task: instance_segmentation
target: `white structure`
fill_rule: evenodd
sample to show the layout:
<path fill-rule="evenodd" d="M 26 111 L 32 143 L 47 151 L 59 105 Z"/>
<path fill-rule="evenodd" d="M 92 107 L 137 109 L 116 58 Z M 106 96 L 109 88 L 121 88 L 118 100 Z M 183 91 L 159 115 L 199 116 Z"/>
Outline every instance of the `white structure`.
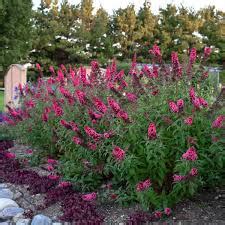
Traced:
<path fill-rule="evenodd" d="M 27 81 L 27 67 L 30 65 L 26 64 L 24 65 L 16 64 L 12 64 L 9 68 L 4 78 L 4 88 L 5 86 L 4 95 L 4 105 L 8 104 L 9 105 L 15 107 L 19 106 L 18 105 L 18 99 L 14 99 L 15 95 L 15 88 L 20 84 L 23 86 Z"/>

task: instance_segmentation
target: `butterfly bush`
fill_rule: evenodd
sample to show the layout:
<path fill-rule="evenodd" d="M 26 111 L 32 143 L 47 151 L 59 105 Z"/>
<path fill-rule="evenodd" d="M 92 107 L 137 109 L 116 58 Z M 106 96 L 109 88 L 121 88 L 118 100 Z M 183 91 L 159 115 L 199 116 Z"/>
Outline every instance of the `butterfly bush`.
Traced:
<path fill-rule="evenodd" d="M 53 173 L 48 177 L 53 180 L 58 180 L 57 169 L 64 176 L 69 183 L 61 183 L 60 187 L 75 184 L 76 188 L 89 194 L 82 195 L 83 200 L 90 201 L 100 198 L 102 193 L 99 189 L 110 184 L 110 189 L 104 188 L 109 200 L 125 204 L 139 202 L 145 209 L 156 208 L 154 218 L 171 214 L 170 207 L 181 200 L 192 195 L 203 186 L 214 185 L 222 179 L 225 165 L 224 134 L 225 119 L 224 112 L 208 113 L 212 103 L 213 88 L 208 79 L 208 73 L 206 61 L 211 52 L 211 48 L 205 48 L 203 54 L 197 54 L 196 48 L 191 49 L 187 61 L 182 62 L 176 52 L 171 53 L 171 64 L 164 64 L 163 55 L 159 46 L 155 45 L 149 51 L 149 56 L 152 60 L 152 65 L 138 66 L 135 54 L 128 74 L 117 70 L 116 59 L 103 71 L 97 61 L 91 62 L 91 72 L 87 73 L 86 67 L 75 68 L 71 66 L 67 68 L 61 64 L 59 69 L 50 66 L 51 76 L 44 80 L 41 65 L 37 66 L 39 78 L 37 83 L 18 87 L 20 93 L 21 109 L 8 108 L 8 113 L 4 120 L 14 130 L 14 135 L 30 145 L 40 150 L 34 153 L 48 158 L 48 170 Z"/>

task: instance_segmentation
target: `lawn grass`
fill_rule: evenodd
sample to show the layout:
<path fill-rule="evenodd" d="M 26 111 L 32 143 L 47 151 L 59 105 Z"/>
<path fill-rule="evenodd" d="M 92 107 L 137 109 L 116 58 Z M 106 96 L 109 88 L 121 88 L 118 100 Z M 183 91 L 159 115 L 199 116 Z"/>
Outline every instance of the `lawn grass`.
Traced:
<path fill-rule="evenodd" d="M 0 112 L 3 111 L 4 105 L 4 92 L 2 91 L 0 91 Z"/>
<path fill-rule="evenodd" d="M 222 85 L 225 85 L 225 70 L 224 70 L 220 72 L 220 83 L 222 83 Z"/>

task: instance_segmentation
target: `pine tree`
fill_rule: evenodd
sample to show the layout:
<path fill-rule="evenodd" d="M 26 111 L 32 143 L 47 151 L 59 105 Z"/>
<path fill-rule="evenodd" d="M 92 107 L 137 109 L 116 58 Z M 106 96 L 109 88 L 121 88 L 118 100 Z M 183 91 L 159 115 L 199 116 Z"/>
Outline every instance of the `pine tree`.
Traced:
<path fill-rule="evenodd" d="M 61 5 L 59 7 L 58 1 L 54 0 L 50 5 L 45 3 L 44 0 L 38 9 L 35 15 L 35 37 L 33 44 L 34 51 L 30 55 L 35 63 L 37 62 L 46 66 L 46 69 L 48 69 L 49 65 L 58 65 L 63 64 L 75 63 L 80 60 L 79 52 L 81 51 L 79 43 L 75 42 L 78 36 L 76 27 L 78 26 L 78 19 L 79 11 L 78 6 L 74 5 L 70 5 L 67 0 L 62 1 Z"/>
<path fill-rule="evenodd" d="M 87 30 L 88 31 L 90 31 L 93 18 L 93 0 L 82 0 L 81 2 L 80 17 L 81 21 L 82 19 L 82 23 Z"/>
<path fill-rule="evenodd" d="M 163 56 L 167 59 L 169 59 L 171 51 L 176 50 L 176 40 L 180 38 L 182 34 L 182 30 L 178 21 L 177 14 L 178 14 L 178 10 L 175 5 L 168 4 L 166 8 L 164 9 L 160 8 L 156 27 L 155 40 L 160 46 L 163 52 Z"/>
<path fill-rule="evenodd" d="M 9 65 L 15 63 L 19 63 L 26 59 L 31 47 L 31 38 L 32 40 L 31 33 L 32 27 L 31 23 L 32 11 L 32 0 L 16 1 L 10 0 L 8 1 L 2 1 L 0 9 L 0 66 L 3 67 L 3 70 L 6 70 Z"/>
<path fill-rule="evenodd" d="M 144 3 L 143 7 L 141 8 L 140 9 L 138 13 L 138 20 L 140 27 L 140 31 L 141 37 L 144 41 L 148 41 L 152 39 L 154 34 L 155 25 L 156 19 L 154 15 L 152 14 L 151 9 L 151 3 L 146 0 Z"/>
<path fill-rule="evenodd" d="M 216 10 L 214 6 L 210 6 L 207 8 L 203 9 L 199 11 L 201 22 L 200 33 L 205 37 L 204 40 L 204 44 L 208 46 L 214 46 L 214 47 L 219 49 L 219 52 L 214 52 L 211 57 L 212 62 L 225 64 L 225 14 L 224 12 Z"/>
<path fill-rule="evenodd" d="M 145 1 L 143 7 L 141 8 L 140 9 L 138 13 L 138 26 L 139 38 L 140 38 L 138 41 L 140 48 L 139 46 L 139 51 L 138 51 L 141 56 L 145 58 L 148 58 L 148 52 L 150 45 L 154 40 L 155 27 L 156 23 L 156 17 L 152 14 L 151 9 L 151 3 L 146 0 Z"/>
<path fill-rule="evenodd" d="M 113 56 L 112 39 L 109 34 L 109 16 L 107 12 L 101 7 L 97 10 L 96 14 L 93 19 L 91 29 L 91 40 L 90 42 L 91 46 L 91 50 L 93 54 L 93 57 L 97 57 L 101 61 L 107 61 L 107 59 L 104 60 L 105 56 L 108 58 L 110 58 Z"/>
<path fill-rule="evenodd" d="M 203 46 L 202 45 L 202 39 L 198 33 L 200 25 L 200 22 L 198 18 L 198 13 L 197 13 L 191 9 L 189 9 L 183 6 L 182 6 L 178 8 L 179 12 L 179 14 L 177 16 L 178 22 L 180 26 L 180 31 L 182 35 L 178 38 L 177 43 L 177 47 L 176 48 L 178 52 L 182 53 L 183 50 L 186 50 L 191 48 L 194 47 L 200 50 Z"/>
<path fill-rule="evenodd" d="M 121 9 L 121 8 L 116 11 L 113 16 L 114 20 L 114 29 L 115 41 L 120 43 L 122 47 L 121 49 L 123 54 L 128 58 L 132 56 L 134 52 L 133 53 L 134 46 L 137 40 L 141 38 L 138 32 L 137 20 L 137 16 L 135 10 L 134 5 L 128 5 L 125 9 Z"/>

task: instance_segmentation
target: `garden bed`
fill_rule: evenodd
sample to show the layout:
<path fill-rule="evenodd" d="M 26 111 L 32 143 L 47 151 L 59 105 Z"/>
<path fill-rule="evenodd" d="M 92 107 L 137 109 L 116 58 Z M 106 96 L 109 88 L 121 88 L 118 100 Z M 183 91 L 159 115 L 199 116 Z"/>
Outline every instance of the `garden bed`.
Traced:
<path fill-rule="evenodd" d="M 180 203 L 172 210 L 172 214 L 169 218 L 161 220 L 167 223 L 192 224 L 212 223 L 215 224 L 225 224 L 225 187 L 218 187 L 213 189 L 204 190 L 200 193 L 195 195 L 192 199 L 187 200 Z M 22 185 L 6 183 L 7 187 L 14 193 L 14 199 L 25 211 L 24 215 L 21 215 L 21 218 L 31 218 L 35 215 L 40 214 L 47 216 L 56 222 L 63 215 L 61 206 L 59 201 L 49 206 L 44 206 L 45 204 L 46 193 L 39 193 L 33 194 L 28 190 L 30 185 Z M 96 212 L 104 218 L 104 224 L 115 224 L 126 223 L 130 215 L 134 214 L 136 212 L 140 213 L 142 208 L 138 205 L 127 207 L 122 207 L 115 203 L 102 203 L 97 200 L 96 205 Z M 31 148 L 16 143 L 15 146 L 9 149 L 8 152 L 15 154 L 21 163 L 27 156 L 27 151 Z M 33 171 L 42 176 L 47 176 L 52 173 L 46 170 L 46 165 L 41 165 L 37 167 L 32 167 L 27 165 L 23 168 L 27 171 Z M 0 176 L 0 183 L 4 182 Z M 19 216 L 15 219 L 18 220 Z"/>
<path fill-rule="evenodd" d="M 224 144 L 225 112 L 222 104 L 214 105 L 223 98 L 224 87 L 215 103 L 215 88 L 209 78 L 209 72 L 205 66 L 212 49 L 206 47 L 203 54 L 198 56 L 195 48 L 191 49 L 188 63 L 179 61 L 178 53 L 172 52 L 171 57 L 171 66 L 162 63 L 162 55 L 158 46 L 154 45 L 150 52 L 153 62 L 153 67 L 144 66 L 140 70 L 134 56 L 128 75 L 122 71 L 117 71 L 117 65 L 115 59 L 103 74 L 97 61 L 92 61 L 90 75 L 83 66 L 78 69 L 67 68 L 62 64 L 57 72 L 50 66 L 51 76 L 48 80 L 43 79 L 43 72 L 41 66 L 37 64 L 39 74 L 38 83 L 28 83 L 23 87 L 19 85 L 16 94 L 21 103 L 19 109 L 8 107 L 8 114 L 3 117 L 5 128 L 9 128 L 9 136 L 38 149 L 32 150 L 17 146 L 1 156 L 0 175 L 5 182 L 14 184 L 27 186 L 30 194 L 35 195 L 33 202 L 40 203 L 25 215 L 32 216 L 37 213 L 45 213 L 54 212 L 59 220 L 83 224 L 92 223 L 101 225 L 104 221 L 125 222 L 135 224 L 165 220 L 170 217 L 169 221 L 176 220 L 221 220 L 223 212 L 223 202 L 217 203 L 223 199 L 223 189 L 214 196 L 210 194 L 200 194 L 204 188 L 214 187 L 223 184 L 224 178 L 225 159 Z M 214 198 L 218 208 L 202 203 Z M 202 204 L 195 200 L 180 204 L 183 200 L 192 198 L 196 195 Z M 195 61 L 202 62 L 198 67 L 194 66 Z M 117 204 L 129 206 L 128 208 L 120 208 Z M 171 207 L 177 206 L 172 215 Z M 43 195 L 39 202 L 39 195 Z M 53 207 L 52 211 L 47 209 Z"/>

